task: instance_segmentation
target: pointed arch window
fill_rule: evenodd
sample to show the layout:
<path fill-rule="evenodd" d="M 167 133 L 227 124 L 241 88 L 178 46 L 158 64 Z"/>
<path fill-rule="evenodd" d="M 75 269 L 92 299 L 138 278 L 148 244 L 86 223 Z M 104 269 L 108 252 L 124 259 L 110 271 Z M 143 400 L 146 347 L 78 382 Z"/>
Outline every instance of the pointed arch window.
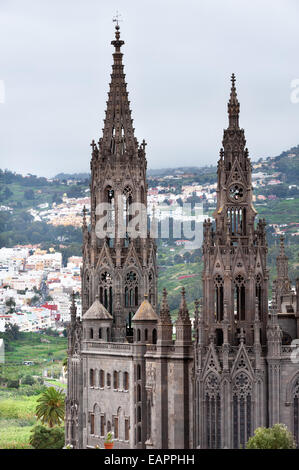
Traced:
<path fill-rule="evenodd" d="M 139 305 L 139 300 L 138 283 L 137 274 L 133 271 L 131 271 L 127 273 L 125 281 L 125 307 L 134 307 Z"/>
<path fill-rule="evenodd" d="M 103 228 L 107 230 L 106 231 L 109 243 L 109 246 L 113 246 L 113 241 L 115 237 L 115 196 L 114 191 L 111 186 L 108 186 L 105 191 L 105 199 L 109 206 L 108 205 L 107 221 Z"/>
<path fill-rule="evenodd" d="M 126 150 L 126 146 L 125 131 L 123 125 L 121 127 L 121 153 L 124 154 Z"/>
<path fill-rule="evenodd" d="M 215 373 L 211 372 L 207 377 L 205 381 L 204 387 L 205 407 L 205 413 L 204 417 L 205 421 L 206 447 L 210 449 L 217 448 L 221 448 L 221 409 L 220 388 L 219 379 Z"/>
<path fill-rule="evenodd" d="M 114 371 L 113 376 L 113 386 L 114 390 L 117 390 L 119 387 L 119 373 L 116 371 Z"/>
<path fill-rule="evenodd" d="M 129 312 L 129 313 L 126 319 L 126 335 L 129 336 L 133 336 L 132 319 L 134 315 L 134 312 Z"/>
<path fill-rule="evenodd" d="M 157 331 L 154 327 L 152 334 L 152 343 L 155 344 L 157 343 Z"/>
<path fill-rule="evenodd" d="M 128 372 L 124 372 L 123 375 L 123 387 L 125 391 L 128 391 L 129 389 L 129 374 Z"/>
<path fill-rule="evenodd" d="M 229 207 L 227 210 L 227 218 L 230 223 L 230 234 L 233 236 L 241 235 L 245 235 L 246 233 L 246 210 L 245 208 L 237 207 Z"/>
<path fill-rule="evenodd" d="M 218 322 L 223 320 L 224 308 L 224 303 L 223 284 L 223 279 L 219 274 L 215 277 L 214 281 L 215 291 L 215 309 L 216 321 Z"/>
<path fill-rule="evenodd" d="M 126 186 L 123 191 L 123 215 L 126 238 L 127 243 L 128 242 L 129 234 L 129 230 L 128 229 L 129 223 L 132 217 L 132 215 L 130 212 L 130 207 L 133 201 L 133 193 L 132 189 L 128 186 Z"/>
<path fill-rule="evenodd" d="M 89 373 L 90 379 L 90 387 L 94 387 L 95 386 L 94 379 L 94 370 L 92 369 L 90 369 L 90 375 Z"/>
<path fill-rule="evenodd" d="M 100 388 L 104 388 L 105 384 L 105 374 L 104 370 L 101 369 L 99 372 L 99 384 Z"/>
<path fill-rule="evenodd" d="M 233 382 L 233 442 L 234 448 L 243 448 L 252 434 L 252 383 L 247 374 L 240 372 L 236 376 Z"/>
<path fill-rule="evenodd" d="M 245 286 L 245 281 L 243 277 L 240 274 L 235 278 L 234 283 L 234 312 L 235 316 L 238 321 L 242 321 L 245 320 L 245 291 L 246 293 Z"/>
<path fill-rule="evenodd" d="M 114 154 L 115 152 L 115 126 L 113 126 L 112 129 L 111 141 L 110 148 L 111 154 Z"/>
<path fill-rule="evenodd" d="M 102 273 L 101 273 L 100 277 L 99 290 L 99 296 L 101 304 L 102 304 L 111 314 L 113 310 L 113 306 L 112 285 L 112 278 L 110 273 L 106 271 Z"/>

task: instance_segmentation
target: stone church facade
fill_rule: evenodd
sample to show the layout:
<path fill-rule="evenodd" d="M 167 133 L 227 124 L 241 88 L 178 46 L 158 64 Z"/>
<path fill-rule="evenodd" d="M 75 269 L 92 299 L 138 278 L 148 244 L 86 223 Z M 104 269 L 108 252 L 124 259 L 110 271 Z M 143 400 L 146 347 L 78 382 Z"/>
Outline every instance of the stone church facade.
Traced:
<path fill-rule="evenodd" d="M 291 341 L 299 337 L 299 296 L 292 290 L 288 274 L 288 263 L 282 238 L 277 264 L 277 278 L 273 287 L 272 310 L 268 313 L 268 283 L 266 225 L 264 220 L 255 221 L 257 214 L 252 201 L 251 166 L 243 130 L 239 126 L 239 106 L 233 74 L 228 109 L 229 125 L 224 132 L 218 167 L 217 207 L 213 216 L 215 223 L 208 219 L 204 222 L 203 255 L 203 297 L 201 302 L 195 300 L 193 326 L 187 307 L 184 288 L 175 327 L 175 339 L 165 288 L 159 310 L 157 296 L 156 243 L 148 231 L 146 222 L 136 227 L 137 236 L 132 237 L 129 228 L 136 204 L 142 204 L 146 213 L 147 197 L 145 142 L 139 143 L 135 137 L 122 60 L 120 32 L 117 24 L 115 34 L 112 72 L 103 132 L 99 142 L 92 142 L 91 175 L 91 221 L 88 229 L 85 210 L 83 217 L 82 318 L 77 317 L 74 296 L 72 301 L 71 320 L 68 329 L 68 384 L 66 406 L 66 443 L 78 448 L 102 447 L 107 432 L 113 431 L 115 448 L 181 449 L 194 448 L 237 448 L 244 446 L 256 427 L 285 423 L 292 432 L 299 446 L 299 364 Z M 299 293 L 299 280 L 295 288 Z"/>

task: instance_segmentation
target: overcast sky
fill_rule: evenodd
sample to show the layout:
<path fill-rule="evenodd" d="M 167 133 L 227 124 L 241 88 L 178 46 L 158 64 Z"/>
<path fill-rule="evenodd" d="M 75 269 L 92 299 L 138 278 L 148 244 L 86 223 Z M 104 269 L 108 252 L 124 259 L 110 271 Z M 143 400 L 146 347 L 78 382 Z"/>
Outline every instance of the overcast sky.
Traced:
<path fill-rule="evenodd" d="M 112 19 L 117 9 L 122 14 L 121 36 L 125 43 L 123 50 L 126 77 L 137 139 L 147 141 L 148 168 L 157 168 L 192 165 L 217 164 L 223 129 L 228 124 L 226 114 L 231 72 L 236 73 L 238 95 L 241 105 L 241 126 L 245 128 L 248 148 L 252 159 L 277 155 L 282 151 L 299 144 L 299 105 L 291 102 L 291 81 L 299 78 L 299 0 L 38 0 L 0 0 L 0 80 L 5 89 L 5 102 L 0 104 L 0 167 L 24 173 L 52 176 L 59 172 L 89 171 L 91 140 L 100 138 L 111 70 L 113 48 L 110 44 L 114 34 Z"/>

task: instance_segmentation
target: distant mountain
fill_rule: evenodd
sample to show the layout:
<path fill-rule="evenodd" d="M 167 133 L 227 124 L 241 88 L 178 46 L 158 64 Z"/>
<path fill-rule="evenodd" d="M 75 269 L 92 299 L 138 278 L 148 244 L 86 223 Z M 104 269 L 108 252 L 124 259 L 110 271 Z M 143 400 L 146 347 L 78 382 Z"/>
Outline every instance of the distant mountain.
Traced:
<path fill-rule="evenodd" d="M 53 179 L 61 181 L 67 180 L 82 181 L 89 180 L 90 176 L 90 173 L 75 173 L 71 174 L 67 173 L 60 173 L 55 176 L 54 177 Z"/>
<path fill-rule="evenodd" d="M 186 174 L 194 174 L 196 175 L 201 174 L 212 173 L 216 172 L 217 168 L 218 167 L 214 166 L 210 165 L 211 166 L 197 167 L 179 167 L 175 168 L 153 169 L 148 169 L 147 172 L 147 176 L 152 177 L 174 176 L 176 176 Z"/>

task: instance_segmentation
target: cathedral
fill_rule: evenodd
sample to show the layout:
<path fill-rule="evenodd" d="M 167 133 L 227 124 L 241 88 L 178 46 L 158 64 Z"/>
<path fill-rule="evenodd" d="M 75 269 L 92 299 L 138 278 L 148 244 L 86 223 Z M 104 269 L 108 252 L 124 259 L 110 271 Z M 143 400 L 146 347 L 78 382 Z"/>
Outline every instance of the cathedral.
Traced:
<path fill-rule="evenodd" d="M 157 283 L 156 244 L 146 224 L 139 224 L 137 236 L 132 237 L 128 229 L 134 204 L 147 205 L 146 159 L 145 140 L 140 145 L 135 136 L 122 59 L 120 32 L 118 23 L 115 32 L 112 72 L 103 132 L 98 142 L 92 141 L 91 172 L 91 218 L 88 228 L 85 209 L 83 214 L 82 319 L 77 314 L 73 295 L 68 333 L 68 380 L 65 423 L 67 444 L 79 449 L 102 447 L 107 433 L 113 432 L 115 449 L 208 449 L 245 447 L 247 441 L 257 427 L 285 423 L 299 446 L 299 358 L 291 341 L 299 337 L 299 297 L 292 289 L 288 274 L 288 261 L 281 238 L 271 310 L 268 312 L 268 284 L 266 222 L 262 219 L 256 220 L 257 213 L 253 205 L 251 165 L 243 129 L 239 127 L 240 108 L 233 74 L 228 105 L 228 126 L 224 132 L 218 165 L 217 206 L 212 219 L 205 220 L 202 249 L 204 262 L 202 278 L 204 296 L 199 301 L 195 299 L 191 322 L 183 288 L 177 320 L 173 326 L 165 288 L 160 307 L 157 298 Z M 105 236 L 100 236 L 99 225 L 105 227 Z M 98 207 L 107 207 L 104 214 Z M 295 285 L 299 294 L 299 279 Z"/>

